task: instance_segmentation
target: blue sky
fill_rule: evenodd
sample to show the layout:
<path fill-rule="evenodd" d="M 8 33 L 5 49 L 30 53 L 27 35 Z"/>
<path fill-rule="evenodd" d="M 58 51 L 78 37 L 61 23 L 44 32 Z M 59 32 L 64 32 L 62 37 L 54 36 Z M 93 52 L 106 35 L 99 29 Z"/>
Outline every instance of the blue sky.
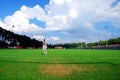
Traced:
<path fill-rule="evenodd" d="M 15 33 L 23 35 L 26 35 L 32 38 L 34 38 L 38 40 L 43 40 L 45 37 L 48 42 L 53 44 L 60 43 L 79 42 L 95 42 L 101 40 L 105 40 L 107 39 L 120 37 L 120 0 L 72 0 L 0 0 L 1 1 L 0 6 L 0 26 Z M 10 27 L 14 25 L 15 26 L 14 28 Z M 104 28 L 107 27 L 106 29 Z"/>
<path fill-rule="evenodd" d="M 1 1 L 0 6 L 0 13 L 1 11 L 0 17 L 3 19 L 5 16 L 14 14 L 15 11 L 19 10 L 22 5 L 26 5 L 27 6 L 32 7 L 38 4 L 39 5 L 43 8 L 45 7 L 45 5 L 49 3 L 49 0 L 0 0 Z"/>

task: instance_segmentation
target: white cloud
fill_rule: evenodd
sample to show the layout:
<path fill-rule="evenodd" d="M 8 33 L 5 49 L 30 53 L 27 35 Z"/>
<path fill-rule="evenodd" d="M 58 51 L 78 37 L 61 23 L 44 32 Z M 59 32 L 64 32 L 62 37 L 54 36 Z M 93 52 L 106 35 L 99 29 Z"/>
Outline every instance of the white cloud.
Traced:
<path fill-rule="evenodd" d="M 62 30 L 68 29 L 70 26 L 68 22 L 69 21 L 66 16 L 56 15 L 58 16 L 53 16 L 51 19 L 46 22 L 46 27 L 47 25 L 46 29 L 47 31 L 51 31 Z"/>
<path fill-rule="evenodd" d="M 60 39 L 60 38 L 56 36 L 53 36 L 49 38 L 49 40 L 54 41 L 59 41 Z"/>
<path fill-rule="evenodd" d="M 70 16 L 73 18 L 77 18 L 78 16 L 78 14 L 76 10 L 72 9 L 70 11 Z"/>
<path fill-rule="evenodd" d="M 50 2 L 51 4 L 55 4 L 59 5 L 64 3 L 64 0 L 51 0 Z"/>
<path fill-rule="evenodd" d="M 5 21 L 0 21 L 0 25 L 4 28 L 15 32 L 16 33 L 29 36 L 32 37 L 32 35 L 38 34 L 42 34 L 44 32 L 42 27 L 37 25 L 33 23 L 30 23 L 30 20 L 34 18 L 38 19 L 42 19 L 43 21 L 43 18 L 38 16 L 41 15 L 38 13 L 42 13 L 40 14 L 42 15 L 44 11 L 41 10 L 40 6 L 37 5 L 32 8 L 26 7 L 28 6 L 23 5 L 20 10 L 16 11 L 12 16 L 6 16 L 4 20 Z M 12 27 L 13 25 L 14 27 L 15 28 Z"/>
<path fill-rule="evenodd" d="M 9 16 L 5 16 L 7 17 L 3 20 L 0 20 L 0 25 L 5 28 L 11 30 L 12 30 L 17 33 L 24 34 L 26 34 L 33 37 L 33 38 L 40 39 L 41 37 L 44 32 L 51 32 L 56 31 L 56 33 L 63 34 L 65 35 L 62 35 L 67 37 L 65 41 L 61 40 L 61 37 L 54 37 L 58 35 L 53 36 L 49 35 L 48 36 L 48 40 L 55 41 L 64 42 L 69 40 L 70 42 L 74 41 L 83 40 L 89 42 L 98 40 L 105 39 L 104 35 L 108 36 L 107 35 L 107 32 L 101 31 L 96 30 L 94 24 L 98 22 L 106 21 L 111 23 L 116 27 L 120 28 L 120 2 L 118 2 L 113 8 L 112 5 L 116 0 L 75 0 L 50 0 L 49 4 L 46 5 L 44 9 L 38 5 L 33 6 L 35 7 L 31 7 L 25 6 L 26 5 L 21 6 L 20 10 L 16 11 L 13 15 Z M 41 26 L 38 25 L 34 23 L 30 23 L 31 18 L 32 19 L 37 19 L 37 20 L 45 23 L 45 27 Z M 13 24 L 16 27 L 12 28 Z M 34 36 L 36 35 L 41 35 L 41 36 Z M 70 40 L 69 39 L 73 38 Z M 118 35 L 119 37 L 119 34 Z"/>
<path fill-rule="evenodd" d="M 48 38 L 47 41 L 48 45 L 49 43 L 52 44 L 50 43 L 54 44 L 63 43 L 59 37 L 57 36 L 52 36 Z"/>
<path fill-rule="evenodd" d="M 34 38 L 38 40 L 42 40 L 41 41 L 45 38 L 44 37 L 43 35 L 33 35 L 32 39 L 33 38 Z"/>
<path fill-rule="evenodd" d="M 112 7 L 112 4 L 116 1 L 114 0 L 92 0 L 94 1 L 86 0 L 64 0 L 60 5 L 51 1 L 51 2 L 47 7 L 49 11 L 48 14 L 49 17 L 52 17 L 52 21 L 51 19 L 52 24 L 51 25 L 47 25 L 47 29 L 52 30 L 66 30 L 66 32 L 67 34 L 72 35 L 73 38 L 78 38 L 78 37 L 82 38 L 84 35 L 84 40 L 85 38 L 87 42 L 96 41 L 103 39 L 105 39 L 105 36 L 108 36 L 107 32 L 95 30 L 94 24 L 98 22 L 106 21 L 111 23 L 119 27 L 120 27 L 118 24 L 119 24 L 120 18 L 120 2 L 118 2 L 116 6 Z M 67 18 L 63 19 L 67 21 L 66 22 L 63 26 L 62 18 L 54 19 L 55 16 L 64 16 Z M 70 36 L 68 37 L 72 38 Z M 67 25 L 69 26 L 66 26 Z M 119 37 L 119 34 L 118 35 Z"/>

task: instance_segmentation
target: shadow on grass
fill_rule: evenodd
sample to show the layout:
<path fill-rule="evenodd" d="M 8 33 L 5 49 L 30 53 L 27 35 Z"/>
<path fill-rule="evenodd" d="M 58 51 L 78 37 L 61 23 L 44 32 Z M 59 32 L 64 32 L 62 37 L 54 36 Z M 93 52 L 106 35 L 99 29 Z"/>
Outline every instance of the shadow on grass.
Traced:
<path fill-rule="evenodd" d="M 47 64 L 108 64 L 116 66 L 120 66 L 120 64 L 118 64 L 110 62 L 57 62 L 47 61 L 49 62 L 45 61 L 41 61 L 37 62 L 31 61 L 12 61 L 4 60 L 0 60 L 0 62 L 10 62 L 23 63 L 34 63 Z"/>

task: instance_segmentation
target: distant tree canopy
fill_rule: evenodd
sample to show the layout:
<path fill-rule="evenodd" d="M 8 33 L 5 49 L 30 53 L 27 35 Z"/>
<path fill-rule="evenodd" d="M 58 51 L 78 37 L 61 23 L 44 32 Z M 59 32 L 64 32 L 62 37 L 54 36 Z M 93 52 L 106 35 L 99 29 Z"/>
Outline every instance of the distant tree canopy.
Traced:
<path fill-rule="evenodd" d="M 118 38 L 116 38 L 108 40 L 108 44 L 120 44 L 120 37 Z"/>
<path fill-rule="evenodd" d="M 86 44 L 85 43 L 85 42 L 81 43 L 69 43 L 61 44 L 57 44 L 53 45 L 51 44 L 47 47 L 55 48 L 57 46 L 62 46 L 64 48 L 84 48 Z"/>
<path fill-rule="evenodd" d="M 90 43 L 88 43 L 88 46 L 92 46 L 103 45 L 107 45 L 105 44 L 110 45 L 114 44 L 114 45 L 116 44 L 120 44 L 120 37 L 116 38 L 115 38 L 103 41 L 96 42 Z"/>
<path fill-rule="evenodd" d="M 100 40 L 99 42 L 86 43 L 84 42 L 80 43 L 82 42 L 77 43 L 73 43 L 61 44 L 56 44 L 54 45 L 50 44 L 49 47 L 54 48 L 56 47 L 54 46 L 62 46 L 64 48 L 92 48 L 94 46 L 106 46 L 106 44 L 109 45 L 115 45 L 119 44 L 120 46 L 120 38 L 113 38 L 115 39 L 111 39 L 103 41 Z"/>
<path fill-rule="evenodd" d="M 0 27 L 0 47 L 3 48 L 7 48 L 9 46 L 13 46 L 11 47 L 15 46 L 19 46 L 23 48 L 31 47 L 38 48 L 42 46 L 42 41 L 37 41 L 39 40 L 32 39 L 24 35 L 21 35 L 15 34 L 12 32 L 6 30 Z"/>

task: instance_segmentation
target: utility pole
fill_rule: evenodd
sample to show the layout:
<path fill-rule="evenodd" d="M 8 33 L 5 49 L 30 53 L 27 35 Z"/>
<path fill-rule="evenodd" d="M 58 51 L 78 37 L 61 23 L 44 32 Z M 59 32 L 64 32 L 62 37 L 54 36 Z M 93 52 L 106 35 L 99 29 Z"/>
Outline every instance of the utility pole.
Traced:
<path fill-rule="evenodd" d="M 12 33 L 15 26 L 13 24 L 12 29 Z"/>
<path fill-rule="evenodd" d="M 106 42 L 106 48 L 108 45 L 108 33 L 107 32 Z M 106 33 L 107 31 L 107 26 L 105 26 L 105 27 Z"/>

